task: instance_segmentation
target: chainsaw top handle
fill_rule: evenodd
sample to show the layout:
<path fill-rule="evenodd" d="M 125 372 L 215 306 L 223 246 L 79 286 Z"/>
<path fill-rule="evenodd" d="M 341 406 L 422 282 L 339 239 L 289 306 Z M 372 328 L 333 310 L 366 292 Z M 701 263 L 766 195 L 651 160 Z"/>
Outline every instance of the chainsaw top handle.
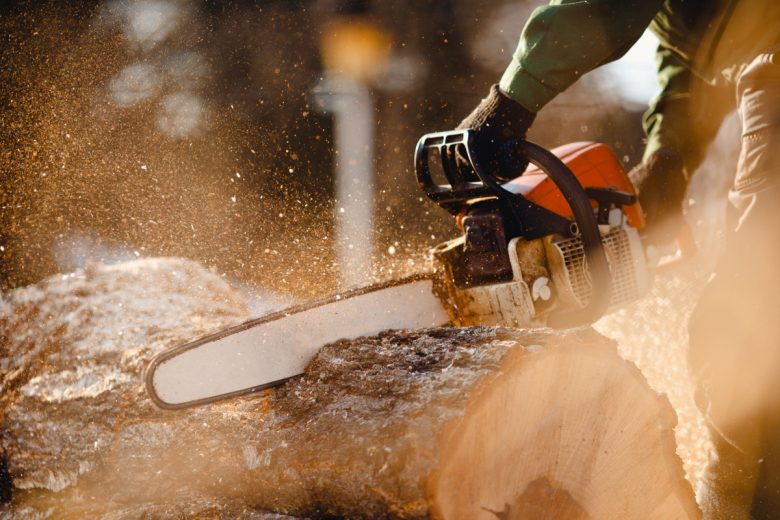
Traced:
<path fill-rule="evenodd" d="M 415 156 L 415 170 L 419 184 L 428 197 L 456 216 L 471 200 L 487 197 L 495 197 L 509 208 L 520 226 L 536 232 L 546 226 L 525 221 L 542 218 L 563 218 L 535 204 L 519 194 L 504 189 L 501 180 L 484 169 L 479 162 L 474 147 L 474 131 L 470 129 L 426 134 L 418 141 Z M 593 322 L 603 315 L 610 303 L 612 288 L 609 268 L 596 218 L 587 193 L 571 170 L 554 154 L 541 146 L 526 140 L 517 142 L 521 154 L 550 177 L 561 192 L 571 209 L 576 226 L 568 226 L 569 234 L 580 234 L 593 288 L 588 303 L 579 310 L 559 314 L 549 323 L 554 328 L 565 328 Z M 432 148 L 438 151 L 443 172 L 450 184 L 435 184 L 430 171 L 429 152 Z M 457 161 L 458 155 L 467 161 Z"/>
<path fill-rule="evenodd" d="M 423 190 L 429 198 L 454 215 L 458 215 L 464 207 L 465 202 L 479 198 L 495 196 L 495 193 L 475 176 L 475 170 L 457 161 L 457 152 L 461 150 L 461 155 L 468 152 L 469 158 L 473 156 L 473 131 L 469 129 L 431 133 L 424 135 L 418 142 L 415 154 L 415 170 L 418 182 Z M 438 184 L 434 181 L 430 168 L 429 150 L 437 150 L 443 172 L 449 184 Z"/>

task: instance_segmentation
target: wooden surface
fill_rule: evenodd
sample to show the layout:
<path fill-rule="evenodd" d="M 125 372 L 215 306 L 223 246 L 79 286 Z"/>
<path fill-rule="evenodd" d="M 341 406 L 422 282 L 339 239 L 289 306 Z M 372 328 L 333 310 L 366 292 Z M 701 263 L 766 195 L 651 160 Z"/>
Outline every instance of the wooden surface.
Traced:
<path fill-rule="evenodd" d="M 446 328 L 385 333 L 375 337 L 338 342 L 324 348 L 302 376 L 272 391 L 194 410 L 171 412 L 155 409 L 142 391 L 141 370 L 151 355 L 193 335 L 245 319 L 248 313 L 240 296 L 215 275 L 183 260 L 161 260 L 106 267 L 5 294 L 0 304 L 2 383 L 2 446 L 11 479 L 13 500 L 3 508 L 10 515 L 49 513 L 58 518 L 214 517 L 241 518 L 320 517 L 324 515 L 353 518 L 697 518 L 698 512 L 674 445 L 675 416 L 666 399 L 649 389 L 637 368 L 618 357 L 614 344 L 590 329 L 564 333 L 485 328 Z"/>

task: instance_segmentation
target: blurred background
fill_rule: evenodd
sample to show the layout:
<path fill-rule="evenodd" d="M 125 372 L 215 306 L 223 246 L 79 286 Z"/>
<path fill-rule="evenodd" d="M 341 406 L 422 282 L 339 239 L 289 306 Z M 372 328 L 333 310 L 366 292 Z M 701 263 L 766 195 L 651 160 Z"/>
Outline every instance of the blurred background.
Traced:
<path fill-rule="evenodd" d="M 0 123 L 0 286 L 5 290 L 85 267 L 90 262 L 117 262 L 146 256 L 182 256 L 202 263 L 237 284 L 299 299 L 425 269 L 425 250 L 457 233 L 448 214 L 423 198 L 411 171 L 414 145 L 423 133 L 454 128 L 498 80 L 510 59 L 527 16 L 539 2 L 492 0 L 327 0 L 231 1 L 191 0 L 86 0 L 78 2 L 5 2 L 0 9 Z M 642 149 L 641 113 L 655 91 L 653 38 L 646 34 L 624 59 L 589 75 L 543 110 L 529 137 L 549 147 L 577 140 L 603 141 L 611 145 L 628 169 L 639 160 Z"/>

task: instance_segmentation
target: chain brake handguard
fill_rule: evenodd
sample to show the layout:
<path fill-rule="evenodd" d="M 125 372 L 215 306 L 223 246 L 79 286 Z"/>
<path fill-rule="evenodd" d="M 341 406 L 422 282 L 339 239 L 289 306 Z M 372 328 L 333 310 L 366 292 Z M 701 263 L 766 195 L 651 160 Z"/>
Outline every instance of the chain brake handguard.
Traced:
<path fill-rule="evenodd" d="M 423 136 L 418 143 L 415 156 L 415 169 L 419 185 L 430 199 L 455 216 L 463 215 L 478 201 L 482 202 L 486 199 L 494 200 L 507 222 L 507 240 L 519 236 L 529 240 L 557 233 L 567 236 L 577 235 L 577 229 L 573 222 L 529 200 L 522 195 L 513 193 L 501 188 L 501 182 L 494 177 L 486 174 L 477 161 L 473 148 L 473 130 L 468 129 L 433 133 Z M 434 149 L 438 152 L 443 173 L 449 184 L 436 184 L 430 170 L 430 156 L 429 151 Z M 457 161 L 458 155 L 466 161 Z"/>

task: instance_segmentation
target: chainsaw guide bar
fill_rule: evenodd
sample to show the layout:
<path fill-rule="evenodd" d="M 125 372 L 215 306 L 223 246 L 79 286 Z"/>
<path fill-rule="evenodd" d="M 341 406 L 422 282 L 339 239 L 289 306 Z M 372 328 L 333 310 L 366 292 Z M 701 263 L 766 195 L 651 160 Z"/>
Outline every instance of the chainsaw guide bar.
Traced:
<path fill-rule="evenodd" d="M 269 314 L 200 338 L 156 355 L 146 369 L 145 380 L 147 391 L 157 406 L 167 409 L 187 408 L 253 392 L 276 385 L 303 372 L 306 366 L 322 346 L 338 340 L 373 335 L 388 329 L 419 328 L 442 326 L 450 320 L 446 310 L 433 293 L 431 277 L 422 275 L 382 284 L 368 286 Z"/>

